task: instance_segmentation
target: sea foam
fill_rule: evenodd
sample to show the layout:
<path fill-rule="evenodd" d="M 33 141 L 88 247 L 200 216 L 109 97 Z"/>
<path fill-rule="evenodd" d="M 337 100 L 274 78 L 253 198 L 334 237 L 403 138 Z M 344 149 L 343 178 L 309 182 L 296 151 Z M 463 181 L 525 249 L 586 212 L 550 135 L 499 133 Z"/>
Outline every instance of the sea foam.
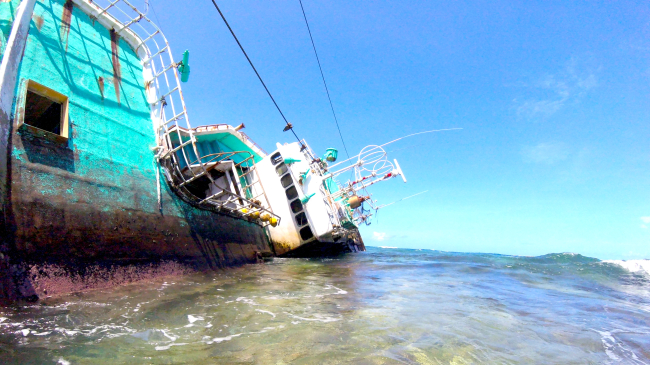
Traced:
<path fill-rule="evenodd" d="M 638 273 L 636 272 L 644 273 L 650 275 L 650 260 L 605 260 L 601 262 L 608 263 L 618 265 L 629 271 L 633 273 Z"/>

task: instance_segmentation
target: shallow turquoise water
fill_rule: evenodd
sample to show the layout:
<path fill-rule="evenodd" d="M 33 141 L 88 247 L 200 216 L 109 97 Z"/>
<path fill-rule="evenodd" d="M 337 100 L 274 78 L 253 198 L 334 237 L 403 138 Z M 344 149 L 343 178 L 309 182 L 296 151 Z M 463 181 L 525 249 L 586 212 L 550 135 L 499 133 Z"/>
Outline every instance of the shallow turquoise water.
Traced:
<path fill-rule="evenodd" d="M 278 259 L 266 264 L 249 266 L 208 275 L 197 275 L 63 297 L 26 308 L 0 308 L 0 362 L 46 364 L 168 363 L 339 364 L 650 364 L 650 277 L 643 271 L 632 273 L 617 265 L 573 254 L 555 254 L 532 258 L 417 250 L 370 248 L 368 252 L 327 259 Z"/>

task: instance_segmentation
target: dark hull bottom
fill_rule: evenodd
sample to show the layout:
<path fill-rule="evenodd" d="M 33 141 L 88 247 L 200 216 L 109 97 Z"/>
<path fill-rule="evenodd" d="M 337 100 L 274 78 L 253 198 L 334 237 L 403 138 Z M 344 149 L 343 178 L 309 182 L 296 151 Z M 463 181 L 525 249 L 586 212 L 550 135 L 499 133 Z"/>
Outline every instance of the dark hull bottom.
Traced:
<path fill-rule="evenodd" d="M 365 251 L 365 246 L 359 238 L 358 240 L 350 240 L 346 242 L 325 242 L 315 241 L 302 245 L 296 249 L 279 256 L 284 257 L 301 257 L 305 258 L 320 257 L 327 257 L 336 256 L 347 253 Z"/>
<path fill-rule="evenodd" d="M 90 206 L 67 205 L 63 202 L 24 202 L 14 205 L 12 228 L 5 238 L 4 248 L 0 254 L 0 302 L 35 301 L 47 297 L 85 290 L 107 288 L 142 280 L 224 268 L 259 262 L 272 253 L 266 234 L 262 228 L 251 223 L 210 212 L 188 209 L 184 217 L 168 216 L 135 211 L 101 212 Z"/>

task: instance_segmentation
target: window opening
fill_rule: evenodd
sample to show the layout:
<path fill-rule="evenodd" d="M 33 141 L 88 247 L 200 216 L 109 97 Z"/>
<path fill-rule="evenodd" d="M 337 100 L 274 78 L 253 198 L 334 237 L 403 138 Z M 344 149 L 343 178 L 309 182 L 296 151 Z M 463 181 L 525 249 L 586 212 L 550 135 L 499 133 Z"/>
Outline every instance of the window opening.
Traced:
<path fill-rule="evenodd" d="M 292 186 L 286 190 L 286 195 L 288 200 L 292 200 L 298 197 L 298 193 L 295 187 L 296 186 Z"/>
<path fill-rule="evenodd" d="M 287 165 L 283 163 L 276 167 L 276 173 L 280 176 L 284 175 L 288 170 Z"/>
<path fill-rule="evenodd" d="M 306 226 L 300 230 L 300 235 L 302 239 L 303 240 L 305 241 L 310 239 L 314 237 L 314 236 L 309 226 Z"/>
<path fill-rule="evenodd" d="M 308 222 L 306 216 L 304 212 L 301 212 L 295 216 L 295 219 L 298 226 L 303 226 L 307 224 L 308 224 Z"/>
<path fill-rule="evenodd" d="M 282 157 L 279 152 L 277 152 L 271 156 L 271 162 L 275 165 L 283 161 Z"/>
<path fill-rule="evenodd" d="M 25 113 L 25 123 L 38 128 L 52 133 L 59 134 L 61 130 L 61 104 L 29 91 L 27 93 Z"/>
<path fill-rule="evenodd" d="M 67 138 L 68 136 L 68 98 L 64 95 L 28 79 L 24 99 L 24 110 L 22 114 L 19 118 L 19 123 L 24 124 L 54 134 Z"/>
<path fill-rule="evenodd" d="M 281 183 L 283 188 L 287 188 L 289 186 L 293 184 L 292 177 L 291 179 L 291 174 L 285 174 L 281 179 Z"/>
<path fill-rule="evenodd" d="M 302 211 L 303 209 L 302 203 L 301 203 L 299 199 L 293 200 L 290 204 L 291 209 L 294 214 Z"/>

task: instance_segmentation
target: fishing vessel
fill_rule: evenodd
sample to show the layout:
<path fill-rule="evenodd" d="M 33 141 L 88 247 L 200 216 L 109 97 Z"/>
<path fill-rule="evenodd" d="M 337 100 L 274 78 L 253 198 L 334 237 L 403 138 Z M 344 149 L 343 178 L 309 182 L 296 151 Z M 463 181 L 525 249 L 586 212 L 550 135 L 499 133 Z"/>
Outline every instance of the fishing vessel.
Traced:
<path fill-rule="evenodd" d="M 381 146 L 369 146 L 354 157 L 337 163 L 338 151 L 332 148 L 318 156 L 304 140 L 277 145 L 274 151 L 268 154 L 237 126 L 199 121 L 192 128 L 180 85 L 190 77 L 189 52 L 176 60 L 162 31 L 147 17 L 147 8 L 141 9 L 128 0 L 11 0 L 0 3 L 2 25 L 2 61 L 0 67 L 0 185 L 2 245 L 0 249 L 0 297 L 4 300 L 33 300 L 57 294 L 116 285 L 159 276 L 254 263 L 271 256 L 315 256 L 365 250 L 358 228 L 371 217 L 363 204 L 374 204 L 366 189 L 375 183 L 403 175 L 396 161 L 390 162 Z M 338 175 L 353 170 L 355 179 L 340 183 Z"/>

